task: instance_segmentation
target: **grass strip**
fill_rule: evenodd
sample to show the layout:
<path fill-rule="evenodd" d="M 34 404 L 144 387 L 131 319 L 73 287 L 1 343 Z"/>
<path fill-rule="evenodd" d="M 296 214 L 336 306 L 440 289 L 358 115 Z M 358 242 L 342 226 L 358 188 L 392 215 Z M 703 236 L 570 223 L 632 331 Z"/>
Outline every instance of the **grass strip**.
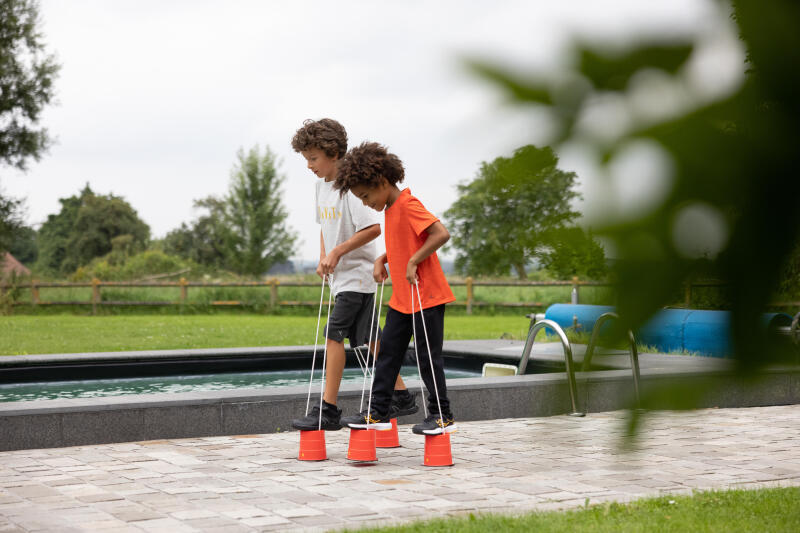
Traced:
<path fill-rule="evenodd" d="M 588 506 L 579 510 L 535 512 L 518 515 L 484 514 L 428 520 L 395 527 L 359 529 L 360 533 L 368 532 L 395 533 L 494 532 L 513 531 L 606 533 L 627 532 L 734 532 L 775 533 L 800 531 L 800 487 L 695 492 L 692 496 L 670 495 L 644 499 L 625 504 L 609 503 L 594 505 L 588 500 Z"/>

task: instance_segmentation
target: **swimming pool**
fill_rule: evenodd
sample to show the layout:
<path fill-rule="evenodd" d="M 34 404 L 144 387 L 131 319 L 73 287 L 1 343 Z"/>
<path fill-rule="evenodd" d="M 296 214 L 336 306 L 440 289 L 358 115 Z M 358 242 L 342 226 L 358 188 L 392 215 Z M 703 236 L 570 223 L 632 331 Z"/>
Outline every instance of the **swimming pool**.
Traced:
<path fill-rule="evenodd" d="M 178 375 L 71 380 L 0 384 L 0 402 L 7 402 L 83 398 L 92 398 L 161 393 L 181 393 L 242 389 L 271 389 L 309 384 L 309 370 L 267 370 L 269 371 Z M 357 383 L 361 385 L 364 379 L 362 371 L 358 368 L 346 368 L 342 380 L 343 384 Z M 445 369 L 447 379 L 479 376 L 480 372 L 455 368 Z M 404 366 L 401 370 L 401 375 L 404 379 L 417 380 L 419 376 L 415 366 Z M 322 375 L 321 370 L 315 370 L 313 390 L 318 391 Z"/>

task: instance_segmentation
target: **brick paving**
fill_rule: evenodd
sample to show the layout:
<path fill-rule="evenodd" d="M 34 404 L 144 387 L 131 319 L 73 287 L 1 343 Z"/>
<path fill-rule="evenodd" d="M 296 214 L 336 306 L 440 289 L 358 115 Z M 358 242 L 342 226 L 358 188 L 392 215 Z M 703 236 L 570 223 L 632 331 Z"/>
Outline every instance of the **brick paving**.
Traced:
<path fill-rule="evenodd" d="M 690 493 L 694 490 L 800 485 L 800 405 L 651 413 L 632 450 L 621 447 L 627 412 L 594 413 L 582 419 L 565 416 L 459 423 L 460 430 L 451 436 L 455 467 L 422 467 L 424 438 L 410 433 L 410 426 L 400 426 L 401 449 L 378 449 L 378 463 L 358 464 L 346 460 L 348 430 L 327 433 L 327 462 L 297 462 L 298 432 L 126 443 L 0 453 L 0 533 L 38 531 L 71 532 L 239 532 L 285 530 L 325 530 L 389 524 L 421 518 L 477 512 L 518 512 L 530 509 L 562 509 L 609 501 L 623 501 L 667 493 Z"/>

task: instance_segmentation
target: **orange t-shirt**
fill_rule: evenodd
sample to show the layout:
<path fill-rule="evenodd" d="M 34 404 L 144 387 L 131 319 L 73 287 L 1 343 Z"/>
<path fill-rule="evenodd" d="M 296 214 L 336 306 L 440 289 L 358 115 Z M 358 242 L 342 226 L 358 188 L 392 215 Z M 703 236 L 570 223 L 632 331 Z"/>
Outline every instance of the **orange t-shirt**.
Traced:
<path fill-rule="evenodd" d="M 409 259 L 424 243 L 429 238 L 425 230 L 440 219 L 429 212 L 416 197 L 411 195 L 410 189 L 405 188 L 392 206 L 385 210 L 385 244 L 389 269 L 392 281 L 392 295 L 388 304 L 392 309 L 405 314 L 412 314 L 411 296 L 411 286 L 405 277 Z M 417 266 L 417 272 L 422 308 L 426 309 L 456 300 L 445 277 L 435 251 Z M 419 303 L 415 289 L 413 307 L 415 312 L 419 312 Z"/>

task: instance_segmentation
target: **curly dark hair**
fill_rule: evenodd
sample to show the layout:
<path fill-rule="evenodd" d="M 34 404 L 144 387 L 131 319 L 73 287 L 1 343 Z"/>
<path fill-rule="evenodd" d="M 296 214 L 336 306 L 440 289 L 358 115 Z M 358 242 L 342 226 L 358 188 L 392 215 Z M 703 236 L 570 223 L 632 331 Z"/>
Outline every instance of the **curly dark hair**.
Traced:
<path fill-rule="evenodd" d="M 301 152 L 313 148 L 317 148 L 323 151 L 328 157 L 341 159 L 345 154 L 347 150 L 347 136 L 345 128 L 337 121 L 329 118 L 324 118 L 316 121 L 308 119 L 303 122 L 303 127 L 297 130 L 292 140 L 291 145 L 296 152 Z"/>
<path fill-rule="evenodd" d="M 343 195 L 353 187 L 359 185 L 364 185 L 368 187 L 380 187 L 384 180 L 393 185 L 402 182 L 404 178 L 404 168 L 402 162 L 396 155 L 389 152 L 386 147 L 374 142 L 365 142 L 349 150 L 339 164 L 335 181 L 333 187 Z"/>

